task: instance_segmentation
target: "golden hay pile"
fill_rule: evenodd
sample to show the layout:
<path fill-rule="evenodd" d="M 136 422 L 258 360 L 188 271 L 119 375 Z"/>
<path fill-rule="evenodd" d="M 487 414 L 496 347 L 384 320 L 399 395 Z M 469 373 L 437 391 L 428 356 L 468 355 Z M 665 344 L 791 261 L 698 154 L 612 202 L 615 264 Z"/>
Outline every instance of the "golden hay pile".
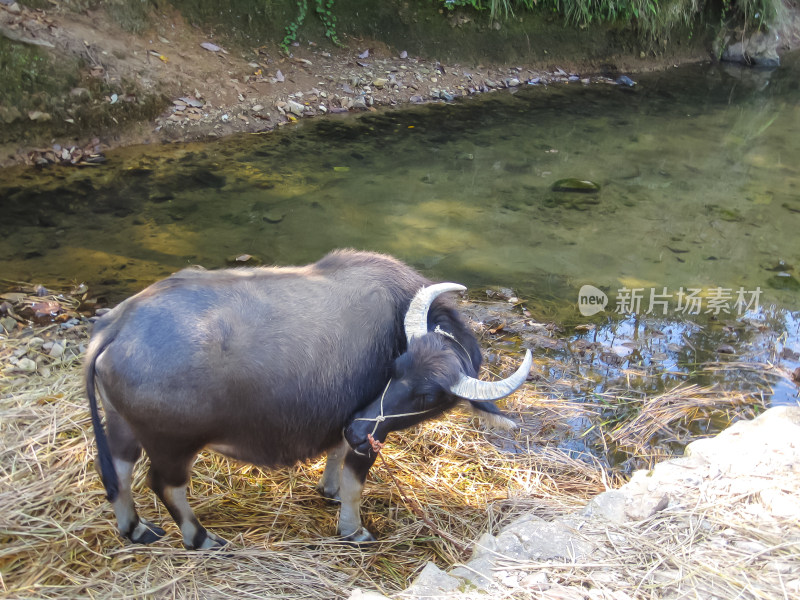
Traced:
<path fill-rule="evenodd" d="M 362 551 L 334 540 L 337 509 L 324 503 L 314 488 L 324 465 L 323 459 L 274 472 L 239 464 L 209 452 L 202 454 L 195 465 L 191 501 L 202 523 L 233 542 L 231 549 L 216 553 L 183 551 L 177 528 L 144 483 L 141 463 L 135 480 L 136 497 L 142 516 L 165 526 L 169 535 L 150 547 L 127 545 L 116 534 L 112 511 L 93 466 L 93 438 L 80 370 L 80 356 L 72 356 L 29 375 L 0 377 L 0 596 L 11 598 L 245 598 L 249 597 L 324 598 L 346 597 L 352 587 L 378 589 L 388 593 L 403 589 L 429 559 L 444 567 L 466 558 L 455 545 L 434 535 L 405 505 L 380 461 L 374 466 L 365 488 L 363 508 L 366 523 L 381 540 Z M 545 518 L 576 508 L 590 496 L 604 489 L 605 474 L 600 468 L 570 459 L 564 452 L 535 446 L 526 433 L 500 434 L 482 431 L 466 414 L 457 413 L 444 420 L 390 436 L 385 453 L 390 468 L 435 524 L 466 547 L 483 532 L 496 530 L 522 512 L 533 510 Z M 522 406 L 537 426 L 560 416 L 552 405 L 539 410 L 531 391 L 518 393 L 505 407 L 519 415 Z M 24 340 L 6 340 L 4 344 L 24 344 Z"/>

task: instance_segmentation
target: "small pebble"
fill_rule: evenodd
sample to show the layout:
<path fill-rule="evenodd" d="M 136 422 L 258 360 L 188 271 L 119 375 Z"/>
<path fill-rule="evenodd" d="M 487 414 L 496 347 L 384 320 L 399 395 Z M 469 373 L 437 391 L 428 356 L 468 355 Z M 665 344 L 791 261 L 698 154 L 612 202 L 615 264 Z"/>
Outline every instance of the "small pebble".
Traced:
<path fill-rule="evenodd" d="M 22 358 L 15 364 L 15 370 L 27 373 L 34 373 L 37 369 L 37 364 L 33 360 L 26 358 Z"/>

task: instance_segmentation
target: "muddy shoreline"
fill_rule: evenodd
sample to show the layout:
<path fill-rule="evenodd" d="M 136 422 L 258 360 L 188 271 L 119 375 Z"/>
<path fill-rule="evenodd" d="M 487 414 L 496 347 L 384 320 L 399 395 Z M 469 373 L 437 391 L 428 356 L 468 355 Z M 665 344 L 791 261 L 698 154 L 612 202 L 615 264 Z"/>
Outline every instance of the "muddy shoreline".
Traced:
<path fill-rule="evenodd" d="M 343 47 L 334 46 L 326 40 L 304 39 L 293 46 L 288 56 L 275 44 L 243 46 L 214 35 L 213 28 L 194 25 L 175 10 L 158 16 L 155 28 L 136 34 L 123 31 L 102 8 L 75 13 L 56 7 L 41 10 L 0 3 L 0 41 L 4 37 L 28 51 L 48 54 L 73 67 L 68 88 L 42 91 L 42 98 L 29 103 L 25 97 L 13 105 L 0 101 L 0 116 L 9 130 L 0 142 L 0 166 L 19 164 L 85 164 L 108 149 L 141 144 L 157 144 L 209 140 L 238 133 L 260 134 L 312 117 L 434 102 L 451 102 L 482 93 L 511 93 L 525 86 L 566 85 L 633 85 L 638 73 L 709 60 L 708 50 L 700 43 L 680 45 L 658 55 L 635 49 L 585 48 L 585 58 L 547 53 L 513 61 L 439 61 L 373 39 L 342 34 Z"/>

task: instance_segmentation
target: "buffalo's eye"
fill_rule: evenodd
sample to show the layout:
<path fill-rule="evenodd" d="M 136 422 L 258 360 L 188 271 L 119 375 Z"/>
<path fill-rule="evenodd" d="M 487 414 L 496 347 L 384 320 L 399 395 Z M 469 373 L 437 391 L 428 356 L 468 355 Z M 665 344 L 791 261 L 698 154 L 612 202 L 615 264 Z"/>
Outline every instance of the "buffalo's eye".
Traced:
<path fill-rule="evenodd" d="M 430 407 L 431 405 L 435 404 L 436 400 L 435 395 L 431 394 L 420 394 L 417 398 L 418 403 L 422 406 L 426 407 Z"/>

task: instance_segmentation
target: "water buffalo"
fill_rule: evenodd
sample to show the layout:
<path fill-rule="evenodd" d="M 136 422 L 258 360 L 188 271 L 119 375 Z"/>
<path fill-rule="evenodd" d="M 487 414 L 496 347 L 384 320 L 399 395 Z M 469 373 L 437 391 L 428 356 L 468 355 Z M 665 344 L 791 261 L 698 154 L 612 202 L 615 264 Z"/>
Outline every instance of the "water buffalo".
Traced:
<path fill-rule="evenodd" d="M 268 467 L 284 466 L 328 452 L 326 467 L 318 488 L 325 497 L 341 501 L 338 535 L 358 543 L 375 539 L 360 520 L 360 496 L 366 476 L 376 457 L 368 437 L 382 442 L 388 433 L 435 417 L 465 398 L 487 416 L 505 420 L 491 401 L 512 393 L 525 379 L 532 363 L 529 350 L 521 367 L 508 379 L 490 383 L 476 379 L 482 358 L 477 340 L 452 305 L 438 294 L 465 288 L 454 283 L 434 284 L 396 258 L 343 249 L 305 267 L 228 269 L 216 271 L 186 269 L 156 283 L 118 305 L 96 322 L 86 358 L 85 377 L 103 484 L 114 509 L 120 533 L 134 543 L 150 543 L 163 536 L 164 530 L 138 517 L 131 492 L 132 469 L 143 448 L 150 460 L 148 482 L 179 526 L 187 549 L 214 548 L 227 542 L 199 524 L 185 497 L 195 455 L 205 446 L 232 458 Z M 96 395 L 101 397 L 106 419 L 105 431 L 98 413 Z"/>

